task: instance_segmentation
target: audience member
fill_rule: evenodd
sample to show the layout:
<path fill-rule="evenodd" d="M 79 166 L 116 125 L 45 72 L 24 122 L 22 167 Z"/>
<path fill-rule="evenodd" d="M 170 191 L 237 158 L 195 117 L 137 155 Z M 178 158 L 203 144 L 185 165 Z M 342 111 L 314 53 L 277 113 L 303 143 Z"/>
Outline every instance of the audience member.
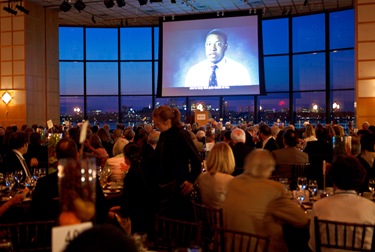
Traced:
<path fill-rule="evenodd" d="M 108 131 L 103 128 L 102 128 L 98 130 L 97 135 L 100 139 L 102 147 L 105 149 L 108 155 L 108 157 L 113 157 L 112 148 L 113 150 L 113 142 L 111 137 Z"/>
<path fill-rule="evenodd" d="M 111 173 L 110 178 L 109 176 L 108 181 L 123 181 L 125 174 L 129 168 L 129 164 L 125 163 L 125 160 L 123 152 L 124 147 L 129 143 L 126 139 L 122 139 L 117 140 L 114 145 L 112 151 L 114 155 L 112 158 L 108 158 L 105 163 L 104 170 L 110 169 Z"/>
<path fill-rule="evenodd" d="M 242 129 L 236 128 L 231 133 L 231 137 L 233 145 L 232 148 L 235 160 L 235 168 L 233 174 L 233 176 L 237 176 L 243 172 L 243 167 L 246 156 L 255 148 L 253 148 L 245 144 L 246 140 L 246 136 L 244 131 Z"/>
<path fill-rule="evenodd" d="M 314 203 L 312 209 L 310 225 L 310 238 L 309 245 L 313 251 L 316 251 L 315 242 L 315 229 L 313 220 L 315 216 L 323 220 L 327 220 L 353 223 L 374 225 L 375 221 L 375 204 L 369 200 L 358 195 L 356 191 L 364 180 L 366 172 L 362 165 L 353 157 L 341 155 L 336 158 L 328 172 L 333 182 L 335 192 L 332 196 L 324 198 Z M 364 248 L 371 249 L 372 232 L 366 232 Z M 343 236 L 338 236 L 337 238 L 339 244 L 343 244 Z M 332 241 L 336 237 L 331 236 Z M 320 232 L 326 233 L 325 229 Z M 359 241 L 354 243 L 358 244 Z"/>
<path fill-rule="evenodd" d="M 180 122 L 180 113 L 178 109 L 165 106 L 161 106 L 153 111 L 153 120 L 156 126 L 161 132 L 159 140 L 155 152 L 156 163 L 159 171 L 159 183 L 161 188 L 171 188 L 166 192 L 160 192 L 159 196 L 163 194 L 166 198 L 170 199 L 166 205 L 161 207 L 164 211 L 165 215 L 172 217 L 178 217 L 187 219 L 191 219 L 193 214 L 189 195 L 192 189 L 194 182 L 201 171 L 201 161 L 197 150 L 188 132 L 183 129 Z M 175 185 L 172 190 L 173 184 Z"/>
<path fill-rule="evenodd" d="M 259 137 L 261 141 L 261 146 L 258 146 L 262 149 L 268 150 L 269 151 L 273 151 L 279 149 L 275 140 L 272 136 L 271 128 L 268 125 L 264 124 L 259 127 Z"/>
<path fill-rule="evenodd" d="M 229 185 L 227 195 L 223 205 L 224 224 L 224 228 L 247 232 L 270 237 L 270 244 L 269 251 L 287 251 L 287 247 L 284 241 L 282 224 L 287 223 L 296 227 L 303 227 L 307 225 L 308 219 L 306 215 L 302 209 L 286 195 L 284 187 L 281 183 L 268 179 L 271 175 L 275 167 L 275 162 L 270 152 L 266 150 L 258 149 L 253 151 L 246 159 L 244 167 L 244 173 L 234 178 Z"/>
<path fill-rule="evenodd" d="M 375 134 L 371 133 L 366 133 L 368 134 L 363 134 L 360 140 L 361 146 L 361 154 L 356 157 L 365 169 L 366 171 L 366 175 L 364 181 L 360 186 L 359 188 L 359 192 L 365 192 L 369 191 L 368 187 L 368 183 L 370 178 L 375 178 L 374 160 L 375 158 Z"/>
<path fill-rule="evenodd" d="M 221 208 L 226 196 L 228 185 L 233 178 L 232 174 L 234 170 L 235 162 L 234 158 L 233 153 L 229 145 L 224 142 L 219 142 L 214 145 L 209 154 L 207 160 L 207 172 L 202 173 L 198 178 L 198 182 L 202 203 L 208 207 L 213 208 Z"/>

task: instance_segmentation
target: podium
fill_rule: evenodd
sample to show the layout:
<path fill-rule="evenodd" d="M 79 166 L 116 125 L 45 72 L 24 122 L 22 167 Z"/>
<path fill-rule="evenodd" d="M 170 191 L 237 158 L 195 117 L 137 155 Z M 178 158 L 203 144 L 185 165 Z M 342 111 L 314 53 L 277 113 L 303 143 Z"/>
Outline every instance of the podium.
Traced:
<path fill-rule="evenodd" d="M 209 122 L 208 121 L 211 117 L 211 113 L 208 111 L 195 111 L 195 117 L 194 115 L 195 123 L 196 123 L 200 126 L 205 125 Z"/>

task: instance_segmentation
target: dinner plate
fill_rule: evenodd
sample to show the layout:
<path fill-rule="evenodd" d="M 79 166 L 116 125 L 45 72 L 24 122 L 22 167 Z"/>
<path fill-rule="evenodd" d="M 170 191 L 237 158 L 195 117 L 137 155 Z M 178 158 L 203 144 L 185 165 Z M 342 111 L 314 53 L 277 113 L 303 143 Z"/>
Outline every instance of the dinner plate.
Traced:
<path fill-rule="evenodd" d="M 109 194 L 112 193 L 119 193 L 122 191 L 120 190 L 103 190 L 103 193 Z"/>
<path fill-rule="evenodd" d="M 107 189 L 111 190 L 115 190 L 122 189 L 124 188 L 121 186 L 108 186 Z"/>

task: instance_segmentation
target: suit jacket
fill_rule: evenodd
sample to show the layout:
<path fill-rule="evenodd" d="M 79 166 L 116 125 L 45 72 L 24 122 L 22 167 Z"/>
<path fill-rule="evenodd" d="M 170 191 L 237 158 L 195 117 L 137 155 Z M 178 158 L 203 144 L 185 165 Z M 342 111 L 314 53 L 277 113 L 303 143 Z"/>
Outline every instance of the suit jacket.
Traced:
<path fill-rule="evenodd" d="M 289 147 L 285 148 L 273 151 L 272 153 L 275 159 L 276 163 L 276 165 L 291 164 L 305 164 L 309 162 L 308 154 L 305 153 L 301 151 L 295 147 Z"/>
<path fill-rule="evenodd" d="M 274 138 L 270 138 L 267 142 L 263 149 L 271 151 L 271 152 L 275 150 L 278 150 L 279 148 L 275 139 Z"/>
<path fill-rule="evenodd" d="M 308 218 L 301 208 L 286 196 L 284 188 L 281 183 L 271 180 L 254 178 L 247 174 L 242 174 L 232 179 L 228 187 L 228 191 L 223 205 L 224 227 L 228 229 L 233 229 L 245 232 L 250 232 L 256 234 L 270 236 L 270 246 L 269 251 L 288 251 L 283 238 L 283 231 L 282 226 L 285 222 L 296 227 L 302 227 L 308 224 Z"/>
<path fill-rule="evenodd" d="M 242 173 L 243 171 L 244 162 L 246 157 L 254 148 L 251 147 L 244 143 L 236 143 L 232 148 L 235 160 L 235 169 L 233 173 L 233 176 L 236 176 Z"/>
<path fill-rule="evenodd" d="M 23 172 L 23 177 L 21 181 L 23 181 L 25 180 L 27 176 L 26 177 L 27 172 L 24 168 L 16 153 L 13 151 L 9 151 L 5 156 L 3 162 L 3 168 L 5 172 L 11 172 L 13 173 L 18 170 L 22 170 Z M 26 163 L 26 170 L 27 168 L 30 175 L 31 175 L 30 171 Z"/>

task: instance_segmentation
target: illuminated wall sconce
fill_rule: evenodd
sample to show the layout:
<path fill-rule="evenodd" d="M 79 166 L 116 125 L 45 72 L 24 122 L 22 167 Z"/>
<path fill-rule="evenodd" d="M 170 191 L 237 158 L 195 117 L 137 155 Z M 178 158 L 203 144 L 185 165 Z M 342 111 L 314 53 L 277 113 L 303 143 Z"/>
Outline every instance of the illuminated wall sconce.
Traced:
<path fill-rule="evenodd" d="M 3 102 L 7 105 L 11 100 L 12 99 L 11 95 L 7 92 L 5 92 L 2 96 L 1 98 Z"/>

